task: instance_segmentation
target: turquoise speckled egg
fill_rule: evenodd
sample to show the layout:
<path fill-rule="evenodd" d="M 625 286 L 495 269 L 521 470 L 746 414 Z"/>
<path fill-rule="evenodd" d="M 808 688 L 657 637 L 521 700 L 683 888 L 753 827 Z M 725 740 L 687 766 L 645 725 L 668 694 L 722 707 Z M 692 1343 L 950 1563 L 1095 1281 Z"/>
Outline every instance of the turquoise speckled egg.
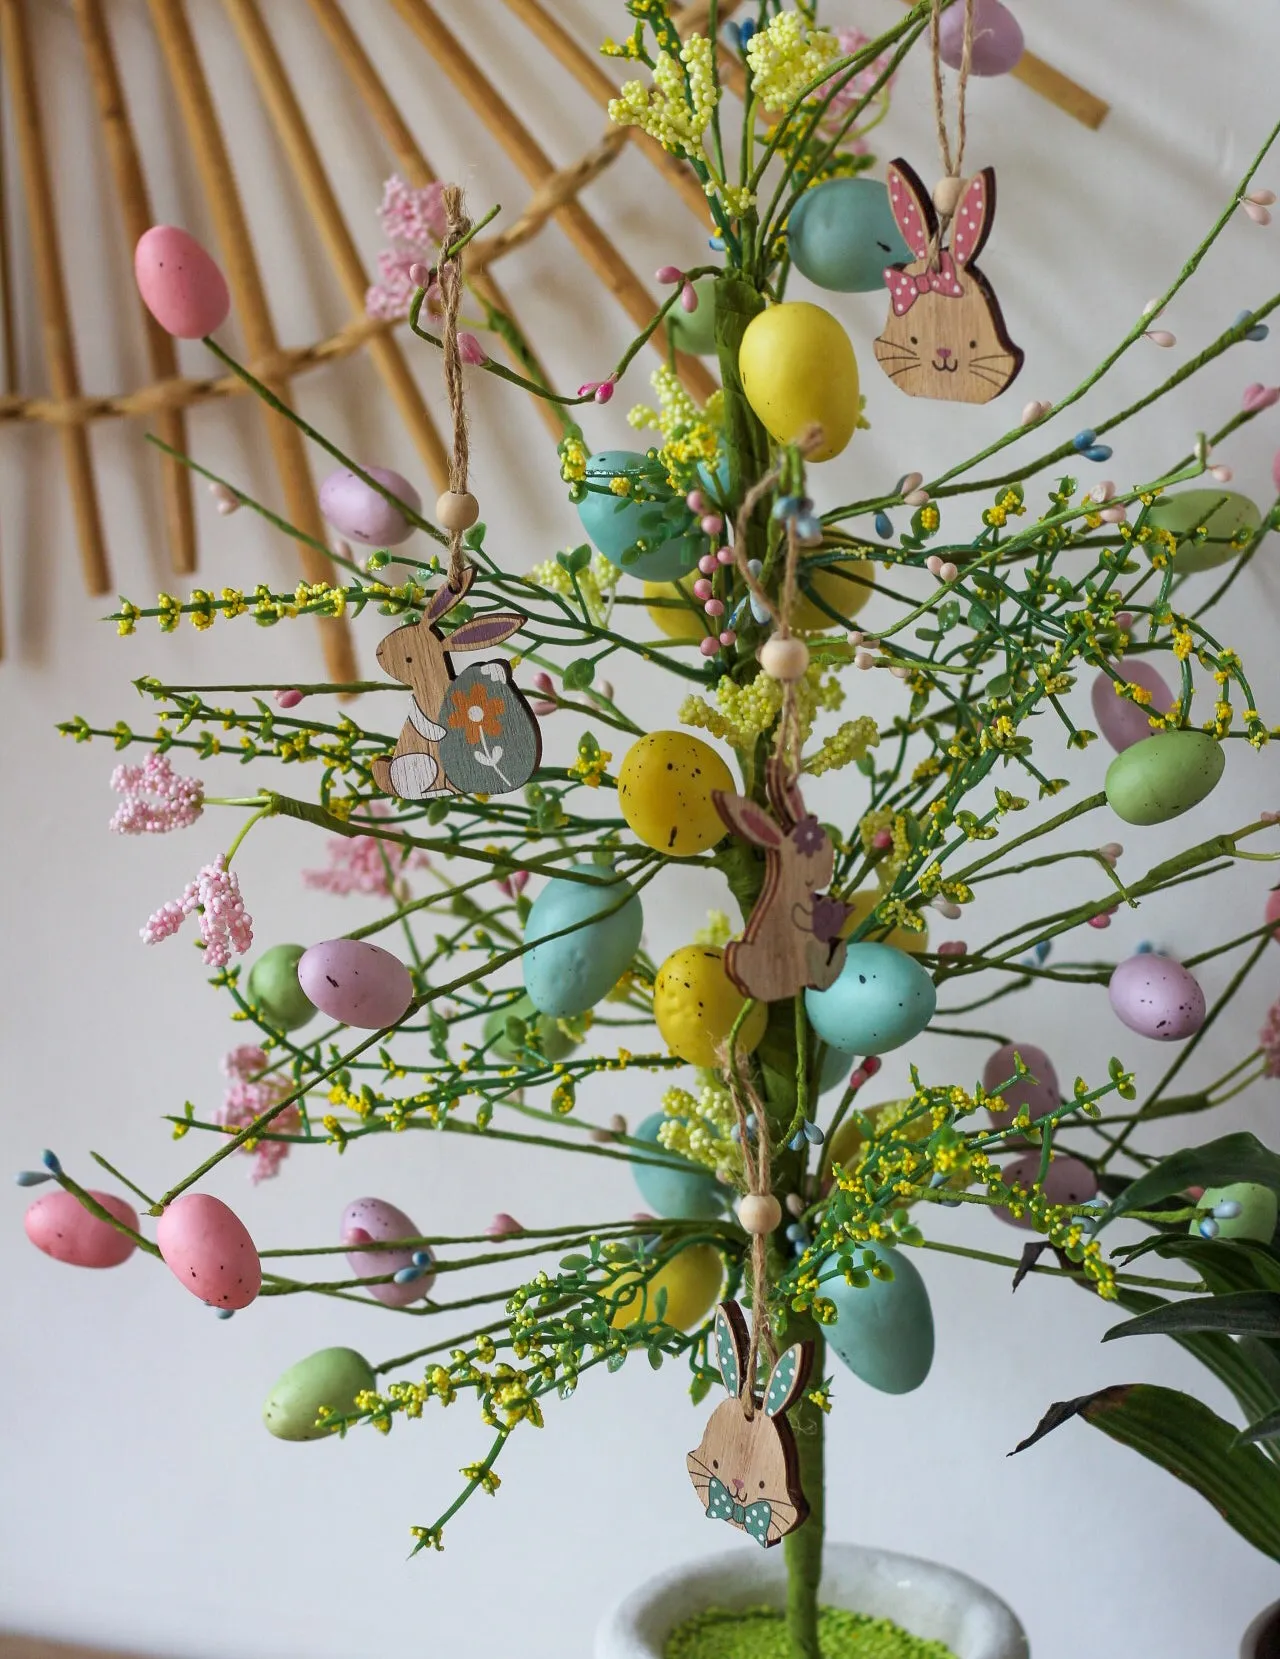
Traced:
<path fill-rule="evenodd" d="M 669 491 L 666 499 L 638 502 L 611 494 L 607 485 L 612 478 L 634 472 L 646 462 L 643 454 L 616 449 L 591 456 L 586 465 L 588 492 L 576 506 L 584 530 L 599 551 L 610 561 L 641 581 L 660 582 L 673 581 L 693 570 L 706 541 L 693 515 L 682 506 L 680 516 L 668 518 L 665 509 L 678 498 Z M 642 538 L 649 549 L 624 564 L 622 556 Z"/>
<path fill-rule="evenodd" d="M 337 1416 L 353 1412 L 357 1395 L 377 1387 L 372 1367 L 357 1351 L 346 1347 L 331 1347 L 317 1351 L 294 1364 L 281 1375 L 267 1399 L 263 1412 L 264 1424 L 274 1437 L 297 1442 L 331 1438 L 333 1431 L 317 1421 L 320 1408 L 327 1407 Z"/>
<path fill-rule="evenodd" d="M 865 1288 L 850 1287 L 841 1274 L 823 1279 L 820 1292 L 834 1303 L 838 1312 L 835 1323 L 823 1329 L 828 1344 L 848 1368 L 865 1383 L 883 1392 L 902 1395 L 922 1385 L 931 1369 L 934 1352 L 934 1328 L 928 1291 L 920 1274 L 901 1249 L 855 1245 L 855 1265 L 861 1260 L 861 1250 L 869 1250 L 892 1267 L 894 1279 L 886 1281 L 871 1277 Z"/>
<path fill-rule="evenodd" d="M 818 1093 L 822 1094 L 838 1088 L 843 1089 L 847 1083 L 858 1057 L 853 1053 L 827 1045 L 824 1052 L 822 1064 L 815 1086 Z"/>
<path fill-rule="evenodd" d="M 1104 785 L 1108 803 L 1120 818 L 1133 825 L 1150 825 L 1171 820 L 1197 805 L 1211 793 L 1222 776 L 1225 765 L 1224 747 L 1208 733 L 1196 730 L 1174 730 L 1143 739 L 1120 752 L 1108 768 Z"/>
<path fill-rule="evenodd" d="M 1239 1205 L 1239 1213 L 1233 1216 L 1215 1217 L 1219 1237 L 1227 1238 L 1246 1238 L 1269 1244 L 1275 1231 L 1280 1207 L 1276 1192 L 1270 1187 L 1256 1183 L 1242 1182 L 1205 1190 L 1196 1205 L 1199 1209 L 1206 1212 L 1225 1202 Z M 1198 1233 L 1201 1216 L 1190 1223 L 1189 1232 Z"/>
<path fill-rule="evenodd" d="M 535 1008 L 544 1014 L 560 1017 L 586 1012 L 607 994 L 630 965 L 639 943 L 643 925 L 642 905 L 627 882 L 619 880 L 605 885 L 611 873 L 605 867 L 583 864 L 572 867 L 576 872 L 596 878 L 593 884 L 556 878 L 549 881 L 533 903 L 526 923 L 525 938 L 534 945 L 523 955 L 524 986 Z M 556 939 L 547 936 L 573 928 Z"/>
<path fill-rule="evenodd" d="M 713 1176 L 704 1169 L 690 1163 L 687 1172 L 638 1162 L 632 1164 L 632 1172 L 641 1197 L 650 1210 L 659 1217 L 683 1219 L 710 1219 L 724 1214 L 723 1190 Z M 659 1146 L 658 1129 L 668 1116 L 664 1111 L 658 1111 L 645 1118 L 634 1131 L 635 1138 Z M 659 1155 L 670 1160 L 677 1155 L 660 1148 Z"/>
<path fill-rule="evenodd" d="M 914 258 L 894 220 L 885 183 L 866 177 L 833 178 L 806 192 L 791 215 L 788 226 L 788 246 L 793 262 L 803 275 L 823 289 L 842 292 L 869 292 L 883 289 L 885 266 L 908 263 Z"/>
<path fill-rule="evenodd" d="M 1171 532 L 1178 542 L 1173 567 L 1178 574 L 1193 573 L 1214 568 L 1231 560 L 1261 524 L 1262 515 L 1254 502 L 1244 495 L 1215 488 L 1176 491 L 1157 500 L 1146 515 L 1148 525 Z"/>
<path fill-rule="evenodd" d="M 694 312 L 686 312 L 679 303 L 667 314 L 667 328 L 669 337 L 676 349 L 693 355 L 710 356 L 716 354 L 715 329 L 715 276 L 703 276 L 692 284 L 700 302 Z"/>
<path fill-rule="evenodd" d="M 936 1008 L 936 989 L 930 976 L 912 956 L 886 944 L 859 942 L 848 947 L 844 968 L 828 990 L 805 990 L 807 1017 L 820 1037 L 829 1044 L 850 1053 L 878 1055 L 901 1046 L 925 1029 Z"/>

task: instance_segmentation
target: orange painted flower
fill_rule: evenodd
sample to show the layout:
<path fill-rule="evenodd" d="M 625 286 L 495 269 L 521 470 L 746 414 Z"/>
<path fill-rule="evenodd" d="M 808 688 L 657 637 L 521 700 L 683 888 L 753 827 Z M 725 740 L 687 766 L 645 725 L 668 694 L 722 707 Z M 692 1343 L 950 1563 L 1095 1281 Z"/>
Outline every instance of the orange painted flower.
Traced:
<path fill-rule="evenodd" d="M 504 702 L 500 693 L 490 693 L 480 686 L 474 685 L 468 688 L 455 687 L 450 694 L 445 708 L 448 727 L 461 730 L 469 743 L 479 745 L 484 737 L 498 737 L 501 733 Z"/>

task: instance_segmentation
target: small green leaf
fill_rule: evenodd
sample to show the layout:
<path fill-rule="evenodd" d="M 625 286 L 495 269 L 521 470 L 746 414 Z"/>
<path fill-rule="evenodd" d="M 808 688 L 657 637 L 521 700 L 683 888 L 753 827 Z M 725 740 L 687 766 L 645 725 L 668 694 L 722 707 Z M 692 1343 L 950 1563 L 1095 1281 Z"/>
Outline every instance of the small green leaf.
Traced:
<path fill-rule="evenodd" d="M 561 1258 L 559 1265 L 561 1269 L 567 1272 L 578 1272 L 590 1267 L 590 1259 L 585 1255 L 574 1253 Z"/>
<path fill-rule="evenodd" d="M 657 1291 L 654 1301 L 654 1320 L 659 1323 L 664 1322 L 668 1303 L 668 1291 L 666 1286 L 660 1286 Z"/>
<path fill-rule="evenodd" d="M 1241 1443 L 1250 1443 L 1280 1437 L 1280 1408 L 1277 1408 L 1258 1421 L 1252 1424 L 1238 1436 Z"/>
<path fill-rule="evenodd" d="M 595 675 L 595 662 L 589 658 L 575 658 L 565 668 L 562 675 L 562 682 L 566 690 L 575 691 L 584 689 L 590 685 Z"/>
<path fill-rule="evenodd" d="M 1189 1298 L 1152 1309 L 1108 1330 L 1101 1339 L 1105 1341 L 1124 1336 L 1149 1334 L 1172 1335 L 1187 1332 L 1216 1332 L 1234 1336 L 1245 1335 L 1268 1338 L 1280 1337 L 1280 1294 L 1267 1291 L 1237 1291 L 1224 1294 Z"/>
<path fill-rule="evenodd" d="M 650 1346 L 647 1351 L 648 1360 L 652 1369 L 656 1371 L 662 1368 L 664 1356 L 660 1348 L 656 1346 Z"/>
<path fill-rule="evenodd" d="M 1163 1160 L 1132 1183 L 1107 1211 L 1107 1220 L 1131 1211 L 1145 1209 L 1191 1185 L 1217 1187 L 1240 1182 L 1254 1182 L 1280 1190 L 1280 1157 L 1270 1151 L 1253 1135 L 1247 1132 L 1237 1132 L 1210 1142 L 1200 1147 L 1184 1149 Z"/>
<path fill-rule="evenodd" d="M 578 573 L 587 567 L 592 557 L 592 549 L 590 544 L 584 543 L 567 552 L 561 552 L 556 555 L 557 563 L 564 569 L 572 574 Z"/>

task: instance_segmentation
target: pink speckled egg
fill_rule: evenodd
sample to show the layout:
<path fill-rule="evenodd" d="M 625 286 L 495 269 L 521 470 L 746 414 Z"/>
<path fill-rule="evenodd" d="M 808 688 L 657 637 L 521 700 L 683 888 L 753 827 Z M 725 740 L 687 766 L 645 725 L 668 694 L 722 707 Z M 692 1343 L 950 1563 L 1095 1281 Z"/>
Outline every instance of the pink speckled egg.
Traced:
<path fill-rule="evenodd" d="M 360 1198 L 349 1204 L 342 1215 L 341 1240 L 345 1245 L 419 1237 L 422 1231 L 402 1210 L 387 1201 L 375 1198 Z M 346 1260 L 354 1276 L 361 1278 L 395 1273 L 413 1265 L 414 1249 L 395 1251 L 349 1250 Z M 435 1274 L 428 1270 L 422 1276 L 405 1283 L 392 1282 L 364 1287 L 371 1296 L 387 1306 L 404 1307 L 425 1296 L 434 1282 Z"/>
<path fill-rule="evenodd" d="M 1280 924 L 1280 887 L 1269 892 L 1264 912 L 1265 921 L 1272 924 Z M 1273 927 L 1273 937 L 1280 939 L 1280 925 Z"/>
<path fill-rule="evenodd" d="M 1014 1050 L 1033 1077 L 1012 1084 L 1001 1091 L 1009 1110 L 989 1112 L 995 1128 L 1007 1128 L 1025 1105 L 1033 1122 L 1061 1105 L 1062 1095 L 1055 1069 L 1047 1054 L 1035 1044 L 1005 1043 L 990 1056 L 983 1070 L 983 1087 L 992 1091 L 1015 1074 Z"/>
<path fill-rule="evenodd" d="M 1091 696 L 1093 712 L 1102 736 L 1118 752 L 1154 734 L 1146 710 L 1117 692 L 1114 681 L 1109 674 L 1100 670 L 1092 685 Z M 1150 709 L 1161 714 L 1167 713 L 1174 701 L 1174 694 L 1153 664 L 1142 658 L 1125 659 L 1115 664 L 1116 672 L 1125 680 L 1148 691 L 1151 696 Z"/>
<path fill-rule="evenodd" d="M 135 1251 L 134 1241 L 88 1211 L 74 1194 L 60 1188 L 43 1195 L 28 1208 L 24 1221 L 27 1236 L 36 1247 L 58 1261 L 86 1268 L 108 1268 L 122 1264 Z M 90 1189 L 88 1194 L 123 1223 L 136 1230 L 138 1226 L 138 1216 L 130 1204 L 115 1195 Z"/>
<path fill-rule="evenodd" d="M 407 1011 L 413 999 L 413 982 L 403 963 L 391 953 L 365 941 L 338 939 L 311 946 L 301 957 L 297 966 L 298 979 L 304 993 L 323 1013 L 345 1025 L 376 1030 L 395 1026 Z"/>
<path fill-rule="evenodd" d="M 1053 1156 L 1050 1162 L 1042 1189 L 1049 1201 L 1055 1204 L 1084 1204 L 1094 1197 L 1099 1190 L 1095 1172 L 1080 1159 L 1069 1156 Z M 1013 1160 L 1003 1168 L 1002 1174 L 1006 1184 L 1016 1184 L 1030 1190 L 1039 1172 L 1041 1154 L 1038 1148 Z M 1014 1218 L 1002 1206 L 996 1212 L 1002 1220 L 1022 1229 L 1031 1230 L 1032 1225 L 1028 1217 Z"/>
<path fill-rule="evenodd" d="M 1115 1014 L 1126 1026 L 1142 1035 L 1161 1041 L 1181 1041 L 1193 1035 L 1205 1021 L 1206 1006 L 1203 991 L 1191 973 L 1176 961 L 1153 953 L 1134 955 L 1116 967 L 1109 982 L 1109 997 Z"/>
<path fill-rule="evenodd" d="M 156 1238 L 162 1257 L 179 1281 L 194 1295 L 214 1307 L 235 1310 L 248 1306 L 258 1295 L 261 1285 L 261 1266 L 256 1247 L 244 1224 L 224 1202 L 206 1193 L 187 1193 L 172 1202 L 158 1221 Z"/>
<path fill-rule="evenodd" d="M 381 548 L 401 543 L 410 536 L 415 528 L 391 502 L 347 468 L 341 468 L 328 475 L 320 487 L 319 504 L 324 517 L 344 538 L 361 544 Z M 364 470 L 416 513 L 421 513 L 421 499 L 411 484 L 395 471 L 377 466 L 365 466 Z"/>
<path fill-rule="evenodd" d="M 135 278 L 142 300 L 166 333 L 180 338 L 193 339 L 209 335 L 223 324 L 230 310 L 230 295 L 220 268 L 199 242 L 180 228 L 158 224 L 147 231 L 137 242 L 134 259 Z"/>

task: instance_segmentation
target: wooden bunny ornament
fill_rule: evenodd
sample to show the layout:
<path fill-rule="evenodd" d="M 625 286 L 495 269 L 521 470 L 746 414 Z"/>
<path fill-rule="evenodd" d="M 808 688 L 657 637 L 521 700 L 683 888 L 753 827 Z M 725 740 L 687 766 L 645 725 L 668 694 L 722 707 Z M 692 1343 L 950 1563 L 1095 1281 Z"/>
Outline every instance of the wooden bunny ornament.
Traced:
<path fill-rule="evenodd" d="M 731 980 L 746 995 L 767 1003 L 792 997 L 805 988 L 826 989 L 836 980 L 844 963 L 846 946 L 840 932 L 850 912 L 848 906 L 824 893 L 834 871 L 834 848 L 825 830 L 805 808 L 798 786 L 789 780 L 777 759 L 768 762 L 765 785 L 773 815 L 747 798 L 721 791 L 712 792 L 715 807 L 730 830 L 766 852 L 765 882 L 740 939 L 725 946 L 723 967 Z"/>
<path fill-rule="evenodd" d="M 715 1340 L 721 1377 L 731 1397 L 717 1406 L 707 1424 L 699 1447 L 685 1461 L 694 1487 L 709 1519 L 721 1520 L 745 1532 L 767 1549 L 803 1523 L 810 1511 L 800 1486 L 795 1439 L 784 1413 L 799 1396 L 807 1382 L 812 1356 L 811 1343 L 797 1344 L 782 1354 L 773 1368 L 762 1400 L 754 1394 L 754 1378 L 748 1374 L 749 1338 L 745 1319 L 737 1302 L 725 1302 L 716 1309 Z"/>
<path fill-rule="evenodd" d="M 408 801 L 459 793 L 506 793 L 523 787 L 538 766 L 541 753 L 540 731 L 530 707 L 512 682 L 510 662 L 500 659 L 473 664 L 456 676 L 450 655 L 499 645 L 522 627 L 527 618 L 515 612 L 491 613 L 464 621 L 446 639 L 434 625 L 467 595 L 475 574 L 468 566 L 455 587 L 446 582 L 432 596 L 420 620 L 400 627 L 381 639 L 376 658 L 387 673 L 413 690 L 413 701 L 392 757 L 375 759 L 370 770 L 383 792 Z"/>
<path fill-rule="evenodd" d="M 931 197 L 909 165 L 899 158 L 888 166 L 890 206 L 899 228 L 916 257 L 912 263 L 887 267 L 883 274 L 892 304 L 883 334 L 874 343 L 875 357 L 884 371 L 907 395 L 979 404 L 995 399 L 1013 380 L 1022 366 L 1023 352 L 1009 339 L 996 295 L 974 262 L 989 234 L 995 210 L 995 175 L 988 167 L 967 181 L 952 218 L 950 247 L 938 246 L 938 220 Z"/>

